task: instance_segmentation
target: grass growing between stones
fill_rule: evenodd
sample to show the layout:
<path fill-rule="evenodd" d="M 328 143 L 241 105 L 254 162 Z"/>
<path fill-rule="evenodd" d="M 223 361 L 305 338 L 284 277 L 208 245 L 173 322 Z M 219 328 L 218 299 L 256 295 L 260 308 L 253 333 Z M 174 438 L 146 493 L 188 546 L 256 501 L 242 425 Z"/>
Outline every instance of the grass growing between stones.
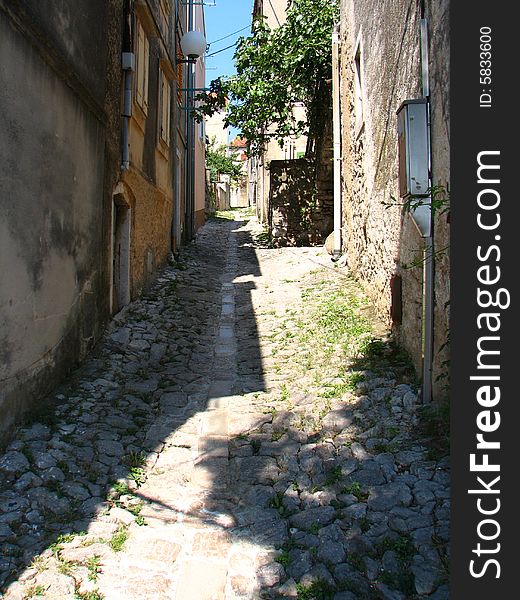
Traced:
<path fill-rule="evenodd" d="M 368 497 L 368 493 L 362 489 L 361 483 L 354 481 L 347 487 L 342 490 L 342 493 L 354 495 L 360 502 L 366 501 Z"/>
<path fill-rule="evenodd" d="M 419 429 L 421 433 L 428 441 L 428 460 L 436 460 L 449 454 L 450 444 L 450 407 L 448 401 L 444 401 L 437 405 L 425 405 L 420 407 L 419 412 L 420 421 L 419 422 Z"/>
<path fill-rule="evenodd" d="M 119 528 L 109 541 L 108 543 L 111 548 L 114 552 L 118 552 L 122 551 L 127 540 L 129 535 L 126 526 L 120 526 Z"/>
<path fill-rule="evenodd" d="M 97 581 L 99 573 L 101 572 L 101 559 L 99 555 L 94 555 L 87 559 L 86 564 L 87 569 L 88 573 L 88 579 L 91 581 Z"/>
<path fill-rule="evenodd" d="M 62 549 L 63 551 L 63 545 L 72 542 L 77 536 L 83 537 L 87 535 L 85 531 L 79 532 L 74 532 L 63 534 L 58 535 L 54 543 L 49 547 L 53 554 L 57 556 Z"/>
<path fill-rule="evenodd" d="M 286 568 L 290 565 L 291 561 L 288 550 L 284 549 L 280 553 L 275 559 L 275 561 L 282 565 L 285 569 Z"/>
<path fill-rule="evenodd" d="M 335 588 L 325 581 L 321 579 L 319 579 L 308 585 L 296 584 L 297 596 L 298 600 L 332 600 L 335 592 Z"/>
<path fill-rule="evenodd" d="M 135 483 L 138 488 L 145 483 L 146 479 L 146 475 L 144 469 L 140 467 L 131 467 L 128 477 L 131 480 Z"/>
<path fill-rule="evenodd" d="M 269 336 L 273 372 L 289 374 L 273 391 L 273 402 L 277 408 L 284 402 L 284 410 L 293 410 L 301 401 L 303 394 L 305 407 L 293 421 L 292 425 L 307 435 L 320 435 L 327 415 L 347 402 L 355 404 L 358 397 L 367 393 L 365 381 L 376 377 L 397 378 L 404 383 L 416 383 L 413 367 L 407 354 L 389 340 L 380 337 L 387 334 L 382 325 L 377 319 L 369 302 L 355 282 L 347 277 L 338 278 L 337 274 L 320 269 L 308 274 L 299 281 L 301 303 L 298 309 L 289 308 L 282 314 Z M 361 421 L 359 415 L 354 415 L 353 428 L 368 429 L 368 421 Z M 391 451 L 396 448 L 380 446 L 379 451 Z"/>
<path fill-rule="evenodd" d="M 96 590 L 91 590 L 93 591 L 81 592 L 77 591 L 75 594 L 75 600 L 104 600 L 105 597 L 100 593 Z"/>
<path fill-rule="evenodd" d="M 331 486 L 340 481 L 342 477 L 342 469 L 340 465 L 338 465 L 334 467 L 327 473 L 326 481 L 325 479 L 324 485 L 327 486 Z"/>
<path fill-rule="evenodd" d="M 231 210 L 216 210 L 209 218 L 209 220 L 219 222 L 234 221 L 236 217 L 235 211 Z"/>
<path fill-rule="evenodd" d="M 278 355 L 281 349 L 300 349 L 290 360 L 298 369 L 298 375 L 305 375 L 312 369 L 315 374 L 315 386 L 321 388 L 319 395 L 324 398 L 340 398 L 347 392 L 355 390 L 357 383 L 363 378 L 363 374 L 351 372 L 348 365 L 361 356 L 374 340 L 374 328 L 367 312 L 368 302 L 352 280 L 338 281 L 335 275 L 319 271 L 310 275 L 301 284 L 305 286 L 301 293 L 302 304 L 300 312 L 290 311 L 281 320 L 272 335 L 273 347 L 272 356 Z M 280 392 L 287 394 L 288 385 Z"/>
<path fill-rule="evenodd" d="M 30 587 L 25 591 L 24 600 L 27 599 L 42 596 L 44 595 L 46 590 L 44 586 L 42 585 L 34 585 Z"/>

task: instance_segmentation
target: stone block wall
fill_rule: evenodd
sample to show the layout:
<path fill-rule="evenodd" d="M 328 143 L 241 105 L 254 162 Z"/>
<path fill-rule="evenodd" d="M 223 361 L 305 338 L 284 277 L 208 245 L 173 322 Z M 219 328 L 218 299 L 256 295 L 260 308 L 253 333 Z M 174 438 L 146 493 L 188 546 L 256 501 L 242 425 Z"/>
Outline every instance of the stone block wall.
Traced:
<path fill-rule="evenodd" d="M 333 206 L 330 195 L 318 187 L 316 177 L 316 169 L 314 161 L 303 159 L 277 160 L 270 162 L 270 189 L 268 211 L 268 223 L 270 239 L 275 246 L 283 246 L 313 244 L 322 244 L 330 231 L 333 216 Z"/>
<path fill-rule="evenodd" d="M 136 298 L 150 285 L 158 268 L 166 263 L 170 249 L 172 215 L 173 211 L 173 199 L 142 176 L 135 168 L 131 168 L 123 173 L 122 180 L 128 190 L 128 197 L 132 214 L 131 227 L 131 257 L 130 264 L 131 298 Z"/>
<path fill-rule="evenodd" d="M 403 100 L 421 98 L 420 41 L 420 15 L 418 3 L 408 0 L 341 0 L 341 47 L 342 193 L 343 205 L 342 226 L 343 246 L 350 268 L 372 299 L 380 316 L 394 331 L 398 339 L 408 351 L 418 372 L 422 371 L 423 240 L 410 215 L 404 210 L 399 199 L 397 128 L 396 113 Z M 426 15 L 429 30 L 432 121 L 433 185 L 449 186 L 449 106 L 447 101 L 449 90 L 448 1 L 427 3 Z M 448 357 L 442 347 L 448 335 L 448 322 L 445 306 L 449 298 L 449 260 L 446 252 L 436 258 L 435 293 L 435 346 L 434 379 L 441 374 L 443 361 Z M 402 280 L 402 319 L 392 324 L 390 316 L 392 307 L 391 280 L 397 274 Z M 448 246 L 449 228 L 445 215 L 438 215 L 435 225 L 435 242 L 437 250 Z M 434 395 L 443 394 L 440 383 L 434 385 Z"/>

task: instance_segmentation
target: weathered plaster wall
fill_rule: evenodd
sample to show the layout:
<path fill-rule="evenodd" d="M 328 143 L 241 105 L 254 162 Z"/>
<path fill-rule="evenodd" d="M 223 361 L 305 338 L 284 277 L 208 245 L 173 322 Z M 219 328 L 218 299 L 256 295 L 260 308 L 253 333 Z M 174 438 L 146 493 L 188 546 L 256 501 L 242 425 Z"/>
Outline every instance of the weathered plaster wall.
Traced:
<path fill-rule="evenodd" d="M 409 352 L 418 371 L 421 365 L 422 254 L 423 242 L 412 220 L 398 205 L 398 161 L 396 111 L 404 99 L 421 98 L 419 29 L 420 13 L 415 0 L 341 0 L 341 13 L 342 181 L 343 213 L 343 243 L 350 266 L 374 301 L 380 316 L 390 325 L 391 292 L 390 287 L 391 276 L 396 273 L 402 277 L 402 323 L 393 325 L 398 337 Z M 447 130 L 448 114 L 447 101 L 448 87 L 447 2 L 435 2 L 428 22 L 432 37 L 432 86 L 434 166 L 434 183 L 448 177 L 449 158 Z M 440 313 L 439 301 L 449 296 L 447 259 L 443 258 L 437 265 L 437 317 Z M 355 87 L 355 55 L 360 52 L 362 117 Z M 446 336 L 446 319 L 442 318 L 436 326 L 436 352 Z M 438 224 L 436 239 L 438 244 L 448 239 L 445 222 Z M 418 260 L 418 266 L 410 269 L 405 267 Z"/>
<path fill-rule="evenodd" d="M 67 0 L 54 0 L 50 2 L 43 2 L 39 0 L 24 0 L 23 4 L 27 19 L 32 21 L 41 38 L 52 41 L 53 52 L 60 56 L 72 67 L 74 76 L 86 86 L 99 105 L 103 104 L 105 89 L 105 82 L 106 52 L 99 50 L 106 48 L 107 32 L 110 22 L 106 19 L 107 13 L 107 0 L 81 0 L 74 2 Z"/>
<path fill-rule="evenodd" d="M 430 24 L 429 50 L 431 59 L 430 66 L 432 149 L 432 162 L 434 185 L 444 188 L 449 198 L 450 180 L 450 106 L 449 102 L 450 90 L 449 15 L 449 0 L 437 0 L 426 4 L 426 16 Z M 450 232 L 449 211 L 438 214 L 435 220 L 434 229 L 434 242 L 436 250 L 435 279 L 434 338 L 434 396 L 441 397 L 446 394 L 448 367 L 446 363 L 449 359 L 449 348 L 446 344 L 449 339 L 450 262 L 449 257 Z"/>
<path fill-rule="evenodd" d="M 69 2 L 56 2 L 45 12 L 38 2 L 25 2 L 23 9 L 6 4 L 0 1 L 0 130 L 0 163 L 2 167 L 0 192 L 0 436 L 27 409 L 48 393 L 66 371 L 71 369 L 98 337 L 108 314 L 108 188 L 114 179 L 105 169 L 105 150 L 111 148 L 115 136 L 106 127 L 116 123 L 110 110 L 115 94 L 106 85 L 120 86 L 113 70 L 112 54 L 108 52 L 109 40 L 116 44 L 114 24 L 116 2 L 87 1 Z M 81 29 L 80 14 L 84 24 L 91 22 L 93 33 Z M 109 155 L 108 166 L 114 164 Z"/>

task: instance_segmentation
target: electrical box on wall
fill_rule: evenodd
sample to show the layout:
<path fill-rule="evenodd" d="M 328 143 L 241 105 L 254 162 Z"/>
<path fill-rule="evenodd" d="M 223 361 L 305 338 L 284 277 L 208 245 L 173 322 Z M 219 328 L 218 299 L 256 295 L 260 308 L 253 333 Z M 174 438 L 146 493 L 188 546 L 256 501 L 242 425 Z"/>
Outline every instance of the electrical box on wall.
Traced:
<path fill-rule="evenodd" d="M 422 99 L 404 101 L 397 113 L 399 161 L 399 177 L 400 197 L 405 198 L 410 195 L 417 196 L 427 196 L 429 192 L 429 144 L 427 99 Z"/>
<path fill-rule="evenodd" d="M 429 155 L 429 142 L 428 103 L 427 98 L 408 100 L 402 103 L 397 113 L 399 168 L 399 196 L 405 200 L 413 198 L 418 200 L 411 203 L 410 213 L 422 236 L 427 236 L 431 235 L 430 184 L 429 170 L 430 166 Z"/>

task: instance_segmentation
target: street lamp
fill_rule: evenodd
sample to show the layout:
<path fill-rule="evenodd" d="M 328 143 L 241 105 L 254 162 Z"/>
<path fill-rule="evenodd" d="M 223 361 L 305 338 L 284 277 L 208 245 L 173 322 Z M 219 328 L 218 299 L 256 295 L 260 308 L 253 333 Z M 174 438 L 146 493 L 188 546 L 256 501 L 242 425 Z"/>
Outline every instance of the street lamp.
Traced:
<path fill-rule="evenodd" d="M 193 25 L 193 15 L 191 9 L 189 15 L 190 19 L 189 24 L 189 30 L 181 37 L 180 44 L 182 54 L 187 58 L 177 59 L 177 63 L 187 63 L 186 109 L 186 155 L 187 159 L 186 164 L 186 227 L 185 234 L 186 240 L 191 240 L 194 234 L 195 198 L 195 126 L 193 117 L 191 113 L 194 104 L 195 82 L 195 64 L 200 56 L 202 56 L 206 50 L 207 46 L 206 38 L 202 32 L 190 29 Z"/>
<path fill-rule="evenodd" d="M 180 41 L 181 49 L 184 55 L 188 58 L 184 60 L 179 60 L 176 62 L 184 62 L 195 63 L 198 58 L 206 51 L 207 43 L 204 34 L 196 30 L 188 31 L 182 36 Z"/>

